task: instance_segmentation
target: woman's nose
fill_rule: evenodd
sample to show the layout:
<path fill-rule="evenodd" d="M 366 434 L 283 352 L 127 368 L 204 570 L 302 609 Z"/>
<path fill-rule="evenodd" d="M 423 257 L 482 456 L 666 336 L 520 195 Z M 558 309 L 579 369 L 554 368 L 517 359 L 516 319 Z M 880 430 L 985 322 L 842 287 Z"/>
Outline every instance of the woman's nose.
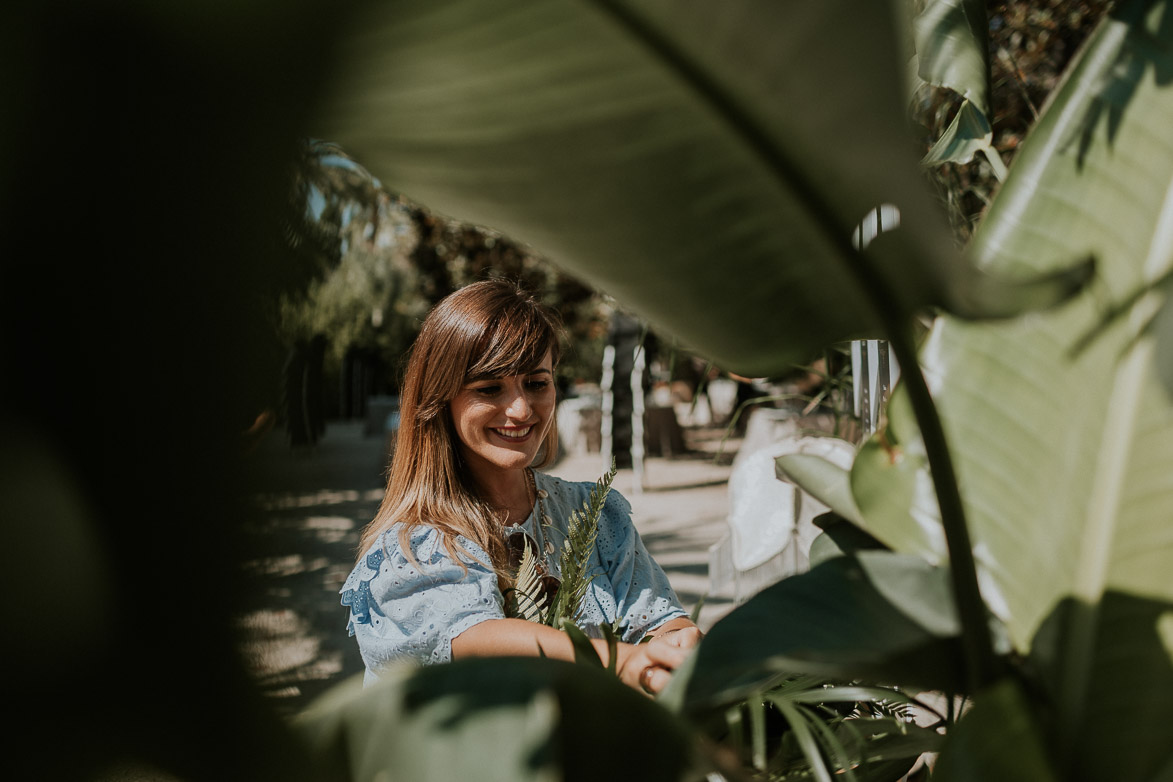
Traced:
<path fill-rule="evenodd" d="M 512 418 L 526 420 L 532 415 L 532 406 L 523 389 L 517 389 L 513 394 L 507 407 L 507 414 Z"/>

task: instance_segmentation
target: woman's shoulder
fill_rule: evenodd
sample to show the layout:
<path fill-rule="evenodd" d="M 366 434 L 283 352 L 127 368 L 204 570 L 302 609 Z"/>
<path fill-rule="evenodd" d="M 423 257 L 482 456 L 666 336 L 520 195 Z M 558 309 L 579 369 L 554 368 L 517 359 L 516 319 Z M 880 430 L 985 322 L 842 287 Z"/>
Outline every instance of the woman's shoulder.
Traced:
<path fill-rule="evenodd" d="M 359 559 L 346 581 L 343 589 L 352 588 L 354 583 L 369 579 L 380 572 L 386 562 L 396 565 L 409 564 L 415 569 L 444 564 L 451 558 L 440 531 L 434 526 L 427 524 L 408 525 L 396 521 L 380 533 Z M 455 541 L 458 547 L 469 553 L 472 557 L 483 556 L 481 548 L 475 543 L 457 534 Z"/>
<path fill-rule="evenodd" d="M 364 554 L 362 559 L 382 559 L 388 556 L 404 556 L 403 545 L 405 542 L 415 556 L 426 553 L 440 543 L 440 531 L 431 525 L 423 524 L 407 525 L 401 522 L 394 522 L 379 534 Z"/>
<path fill-rule="evenodd" d="M 582 510 L 584 506 L 589 506 L 591 493 L 598 487 L 598 481 L 571 481 L 545 473 L 535 472 L 538 488 L 546 491 L 551 504 L 566 512 L 573 510 Z M 625 515 L 630 513 L 631 507 L 627 499 L 616 489 L 612 488 L 608 492 L 604 508 L 604 515 Z"/>

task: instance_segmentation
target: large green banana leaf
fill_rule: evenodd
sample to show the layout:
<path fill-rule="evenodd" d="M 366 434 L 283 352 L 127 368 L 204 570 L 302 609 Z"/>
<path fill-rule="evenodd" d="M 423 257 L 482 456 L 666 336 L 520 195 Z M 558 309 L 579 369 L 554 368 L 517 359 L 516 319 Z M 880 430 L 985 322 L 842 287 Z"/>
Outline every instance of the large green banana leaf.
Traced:
<path fill-rule="evenodd" d="M 695 708 L 734 701 L 760 689 L 779 674 L 809 673 L 848 681 L 856 679 L 957 692 L 963 683 L 958 621 L 948 587 L 949 577 L 943 569 L 931 567 L 918 557 L 884 551 L 863 551 L 851 556 L 837 556 L 804 573 L 784 579 L 759 593 L 715 624 L 698 649 L 694 667 L 687 675 L 686 708 Z"/>
<path fill-rule="evenodd" d="M 929 0 L 913 22 L 915 46 L 919 76 L 929 83 L 950 88 L 967 99 L 984 116 L 989 116 L 990 104 L 988 26 L 985 4 L 979 0 Z"/>
<path fill-rule="evenodd" d="M 972 255 L 980 265 L 1001 273 L 1042 271 L 1075 255 L 1094 253 L 1099 277 L 1092 290 L 1064 308 L 1000 324 L 973 324 L 945 317 L 936 325 L 921 355 L 943 415 L 983 572 L 991 580 L 1015 647 L 1033 654 L 1055 702 L 1054 749 L 1070 766 L 1066 778 L 1150 780 L 1173 757 L 1173 729 L 1165 714 L 1173 690 L 1173 401 L 1158 379 L 1153 336 L 1143 328 L 1161 300 L 1156 290 L 1140 298 L 1126 315 L 1101 328 L 1106 313 L 1169 270 L 1173 255 L 1173 16 L 1165 3 L 1133 2 L 1105 21 L 1047 109 L 975 238 Z M 917 497 L 903 453 L 876 442 L 862 450 L 851 481 L 868 530 L 895 548 L 924 554 L 941 548 L 885 504 L 883 484 L 901 485 L 906 498 Z M 892 438 L 902 440 L 916 463 L 918 450 L 906 427 Z"/>
<path fill-rule="evenodd" d="M 364 689 L 358 678 L 333 687 L 300 716 L 296 724 L 325 766 L 353 780 L 400 780 L 445 782 L 460 779 L 543 782 L 555 780 L 679 780 L 704 778 L 706 761 L 692 747 L 691 729 L 681 720 L 600 668 L 538 658 L 479 658 L 444 665 L 392 671 L 377 684 Z"/>
<path fill-rule="evenodd" d="M 372 5 L 359 14 L 339 46 L 341 56 L 316 127 L 321 136 L 338 142 L 388 185 L 440 212 L 500 229 L 597 285 L 691 347 L 731 369 L 753 375 L 772 374 L 829 343 L 878 331 L 903 313 L 936 304 L 967 315 L 1003 315 L 1065 295 L 1073 280 L 1022 289 L 993 283 L 957 257 L 943 220 L 920 180 L 905 119 L 897 15 L 887 2 L 707 2 L 592 0 L 541 4 L 514 0 L 406 0 Z M 851 248 L 852 229 L 880 203 L 895 203 L 902 211 L 901 227 L 870 246 L 865 259 Z"/>

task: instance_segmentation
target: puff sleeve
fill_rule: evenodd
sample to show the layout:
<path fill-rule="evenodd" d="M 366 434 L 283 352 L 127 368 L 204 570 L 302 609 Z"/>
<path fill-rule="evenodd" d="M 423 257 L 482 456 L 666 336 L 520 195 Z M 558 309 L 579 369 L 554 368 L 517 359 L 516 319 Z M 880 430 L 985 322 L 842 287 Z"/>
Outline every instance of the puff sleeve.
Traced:
<path fill-rule="evenodd" d="M 482 548 L 460 536 L 456 540 L 472 557 L 455 562 L 441 542 L 439 533 L 431 527 L 416 527 L 410 534 L 409 543 L 418 563 L 412 563 L 400 547 L 398 525 L 382 534 L 350 574 L 340 592 L 342 605 L 350 608 L 348 631 L 355 637 L 368 672 L 368 682 L 387 666 L 404 661 L 432 664 L 451 661 L 451 639 L 480 622 L 504 617 L 503 602 L 496 577 Z"/>
<path fill-rule="evenodd" d="M 619 619 L 622 641 L 638 642 L 646 633 L 675 618 L 687 616 L 665 573 L 648 552 L 631 519 L 631 506 L 620 493 L 613 491 L 607 497 L 600 519 L 597 542 L 597 552 L 615 603 L 615 612 Z"/>

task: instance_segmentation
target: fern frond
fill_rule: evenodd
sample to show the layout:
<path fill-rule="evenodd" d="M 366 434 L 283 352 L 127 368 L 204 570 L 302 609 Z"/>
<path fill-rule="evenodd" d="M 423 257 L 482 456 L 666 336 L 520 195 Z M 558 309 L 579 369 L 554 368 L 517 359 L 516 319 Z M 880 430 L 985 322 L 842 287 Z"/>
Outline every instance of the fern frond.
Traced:
<path fill-rule="evenodd" d="M 514 586 L 511 592 L 514 616 L 525 620 L 543 623 L 547 620 L 546 596 L 543 589 L 542 580 L 537 568 L 537 560 L 528 539 L 523 551 Z"/>
<path fill-rule="evenodd" d="M 573 620 L 577 615 L 588 588 L 596 575 L 589 572 L 590 557 L 594 550 L 598 531 L 598 522 L 617 470 L 613 459 L 611 468 L 597 481 L 581 511 L 572 511 L 560 557 L 561 584 L 546 623 L 557 628 L 563 619 Z"/>

